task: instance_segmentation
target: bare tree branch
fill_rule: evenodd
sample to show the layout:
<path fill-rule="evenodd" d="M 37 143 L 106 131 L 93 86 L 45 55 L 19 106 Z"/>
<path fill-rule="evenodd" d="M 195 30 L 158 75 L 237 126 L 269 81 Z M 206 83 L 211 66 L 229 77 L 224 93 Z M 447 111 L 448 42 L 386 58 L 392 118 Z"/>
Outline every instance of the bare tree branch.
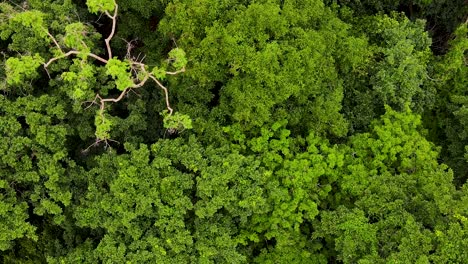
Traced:
<path fill-rule="evenodd" d="M 54 43 L 56 47 L 60 50 L 61 53 L 64 53 L 60 46 L 55 38 L 56 37 L 53 37 L 47 29 L 44 29 L 44 30 Z"/>
<path fill-rule="evenodd" d="M 74 50 L 70 51 L 68 51 L 68 52 L 60 56 L 52 58 L 46 63 L 44 65 L 45 69 L 46 68 L 53 62 L 62 58 L 64 58 L 73 55 L 77 55 L 82 54 L 82 52 Z M 104 63 L 107 63 L 108 61 L 92 53 L 86 53 L 87 56 L 94 58 Z"/>
<path fill-rule="evenodd" d="M 173 110 L 170 105 L 168 93 L 168 89 L 157 80 L 154 76 L 150 75 L 148 76 L 155 81 L 162 90 L 164 90 L 165 96 L 166 106 L 169 111 L 169 115 L 172 115 L 173 111 Z"/>
<path fill-rule="evenodd" d="M 104 142 L 105 146 L 105 149 L 111 147 L 109 143 L 109 141 L 119 144 L 121 143 L 117 141 L 112 139 L 98 139 L 96 138 L 95 142 L 89 146 L 85 149 L 80 152 L 85 153 L 87 153 L 90 149 L 92 147 L 97 146 L 102 142 Z"/>
<path fill-rule="evenodd" d="M 114 0 L 115 7 L 114 11 L 114 15 L 112 17 L 106 10 L 105 14 L 112 20 L 112 27 L 111 31 L 109 35 L 105 40 L 106 45 L 109 59 L 112 59 L 112 51 L 110 46 L 110 42 L 113 37 L 115 33 L 117 18 L 118 7 L 117 2 L 116 4 Z"/>
<path fill-rule="evenodd" d="M 177 71 L 173 72 L 166 72 L 167 75 L 176 75 L 180 73 L 185 72 L 185 67 L 183 67 L 183 68 Z"/>
<path fill-rule="evenodd" d="M 101 103 L 110 102 L 118 102 L 124 97 L 127 92 L 129 88 L 126 88 L 126 89 L 122 91 L 120 95 L 116 98 L 106 98 L 104 99 L 100 98 Z"/>

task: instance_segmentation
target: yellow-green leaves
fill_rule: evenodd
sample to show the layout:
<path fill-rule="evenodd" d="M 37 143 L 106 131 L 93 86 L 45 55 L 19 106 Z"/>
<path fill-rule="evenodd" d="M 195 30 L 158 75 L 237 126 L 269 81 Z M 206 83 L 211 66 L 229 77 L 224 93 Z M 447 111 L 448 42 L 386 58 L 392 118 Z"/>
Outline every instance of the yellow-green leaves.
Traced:
<path fill-rule="evenodd" d="M 66 26 L 65 29 L 64 43 L 70 48 L 85 52 L 89 52 L 89 49 L 86 44 L 85 41 L 87 30 L 85 25 L 79 22 L 75 23 L 73 23 Z"/>
<path fill-rule="evenodd" d="M 110 116 L 106 116 L 107 114 L 105 113 L 97 112 L 95 118 L 95 125 L 96 129 L 95 134 L 97 139 L 100 140 L 106 140 L 110 138 L 110 134 L 111 128 L 113 124 L 110 118 Z"/>
<path fill-rule="evenodd" d="M 134 85 L 134 83 L 132 79 L 131 74 L 129 71 L 130 67 L 130 64 L 126 61 L 122 61 L 118 59 L 114 58 L 110 59 L 106 65 L 106 69 L 107 69 L 106 73 L 114 78 L 117 89 L 122 91 Z"/>
<path fill-rule="evenodd" d="M 34 78 L 38 76 L 37 69 L 44 61 L 38 53 L 33 56 L 28 55 L 17 58 L 15 57 L 11 57 L 7 59 L 5 67 L 7 76 L 6 80 L 9 85 L 19 85 L 25 81 Z"/>
<path fill-rule="evenodd" d="M 95 66 L 94 66 L 83 61 L 75 58 L 73 68 L 74 71 L 62 72 L 61 76 L 64 81 L 70 84 L 73 89 L 68 91 L 68 95 L 75 100 L 83 100 L 90 96 L 90 92 L 92 91 L 92 86 L 95 82 L 94 76 L 96 72 Z"/>
<path fill-rule="evenodd" d="M 157 79 L 164 80 L 166 77 L 166 72 L 164 68 L 156 67 L 155 66 L 151 72 Z"/>
<path fill-rule="evenodd" d="M 215 90 L 211 88 L 216 82 L 222 89 L 221 98 L 218 102 L 216 114 L 225 115 L 230 119 L 240 123 L 245 130 L 257 130 L 263 125 L 287 118 L 291 125 L 307 130 L 313 129 L 320 133 L 328 133 L 340 136 L 346 135 L 346 125 L 340 112 L 343 93 L 336 57 L 337 51 L 342 54 L 349 51 L 350 46 L 339 45 L 350 36 L 344 29 L 346 25 L 328 12 L 321 1 L 299 1 L 281 4 L 277 1 L 266 1 L 244 4 L 234 1 L 226 12 L 227 4 L 198 1 L 195 6 L 184 1 L 184 4 L 180 3 L 171 4 L 167 10 L 168 14 L 161 23 L 161 30 L 168 32 L 180 32 L 180 42 L 194 62 L 191 66 L 191 75 L 201 87 L 205 86 L 208 93 Z M 170 53 L 171 57 L 183 58 L 183 53 L 177 49 Z M 180 63 L 176 63 L 173 67 L 182 67 L 184 60 L 180 59 Z M 364 42 L 354 54 L 366 48 Z M 198 28 L 191 25 L 203 25 Z M 184 96 L 191 96 L 188 91 Z"/>
<path fill-rule="evenodd" d="M 187 59 L 185 53 L 182 49 L 178 48 L 171 50 L 168 55 L 169 55 L 169 59 L 172 61 L 172 65 L 174 66 L 176 70 L 179 70 L 186 66 L 187 62 Z"/>
<path fill-rule="evenodd" d="M 13 27 L 16 23 L 26 28 L 30 28 L 31 29 L 39 36 L 44 38 L 47 37 L 47 28 L 44 19 L 45 14 L 41 12 L 36 10 L 33 10 L 29 11 L 21 12 L 15 15 L 11 20 Z"/>
<path fill-rule="evenodd" d="M 183 114 L 181 114 L 177 112 L 171 115 L 169 115 L 167 110 L 164 110 L 162 114 L 164 118 L 163 120 L 164 122 L 164 127 L 168 129 L 174 129 L 180 131 L 184 130 L 185 129 L 191 129 L 193 128 L 192 123 L 190 116 Z"/>
<path fill-rule="evenodd" d="M 115 0 L 87 0 L 87 2 L 86 3 L 90 12 L 95 14 L 101 12 L 109 12 L 114 10 L 115 6 Z"/>

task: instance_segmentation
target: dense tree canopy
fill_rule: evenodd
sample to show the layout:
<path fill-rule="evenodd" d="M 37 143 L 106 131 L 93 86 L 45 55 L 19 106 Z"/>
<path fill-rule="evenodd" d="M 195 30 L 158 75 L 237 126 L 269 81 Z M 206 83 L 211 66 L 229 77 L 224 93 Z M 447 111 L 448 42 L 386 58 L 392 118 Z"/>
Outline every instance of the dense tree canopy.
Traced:
<path fill-rule="evenodd" d="M 135 0 L 9 0 L 0 2 L 0 44 L 1 50 L 0 91 L 0 262 L 10 263 L 466 263 L 468 256 L 468 5 L 463 0 L 362 1 L 320 0 Z"/>

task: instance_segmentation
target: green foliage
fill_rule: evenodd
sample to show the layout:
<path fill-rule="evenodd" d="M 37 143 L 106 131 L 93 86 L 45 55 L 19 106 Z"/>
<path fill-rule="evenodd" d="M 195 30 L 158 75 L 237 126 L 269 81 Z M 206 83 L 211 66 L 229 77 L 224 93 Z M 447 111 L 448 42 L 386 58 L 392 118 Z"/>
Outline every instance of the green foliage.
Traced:
<path fill-rule="evenodd" d="M 154 67 L 151 72 L 156 78 L 160 80 L 164 80 L 166 77 L 166 70 L 164 68 Z"/>
<path fill-rule="evenodd" d="M 445 17 L 460 1 L 339 1 L 304 0 L 292 1 L 189 0 L 94 1 L 14 0 L 0 4 L 0 31 L 2 55 L 0 117 L 0 263 L 382 263 L 466 263 L 468 242 L 467 125 L 467 26 L 459 23 L 453 36 L 445 36 L 450 24 L 460 20 L 458 9 L 452 18 Z M 108 33 L 118 4 L 116 33 L 108 42 L 98 32 Z M 110 47 L 114 58 L 99 57 Z M 391 12 L 404 9 L 406 15 Z"/>
<path fill-rule="evenodd" d="M 46 20 L 47 15 L 41 11 L 35 10 L 24 10 L 21 12 L 15 8 L 6 3 L 1 3 L 0 8 L 0 33 L 0 38 L 3 40 L 7 40 L 12 39 L 8 45 L 8 49 L 24 54 L 33 54 L 39 52 L 43 52 L 45 44 L 48 43 L 47 27 Z"/>
<path fill-rule="evenodd" d="M 467 178 L 466 161 L 459 158 L 467 153 L 465 149 L 468 144 L 468 117 L 466 109 L 467 104 L 468 68 L 466 65 L 468 45 L 468 29 L 466 24 L 462 24 L 455 32 L 453 40 L 449 42 L 450 47 L 447 53 L 443 56 L 435 59 L 434 68 L 432 75 L 433 80 L 431 84 L 437 89 L 438 100 L 433 114 L 435 118 L 431 117 L 427 117 L 430 125 L 433 131 L 433 135 L 438 136 L 435 140 L 439 142 L 443 146 L 444 160 L 455 171 L 458 185 L 464 184 Z"/>
<path fill-rule="evenodd" d="M 115 8 L 115 0 L 87 0 L 86 3 L 87 6 L 89 11 L 90 12 L 95 14 L 101 12 L 110 12 L 114 10 Z"/>
<path fill-rule="evenodd" d="M 168 129 L 174 129 L 180 131 L 182 131 L 186 129 L 191 129 L 193 128 L 191 119 L 188 115 L 182 114 L 181 114 L 177 112 L 171 115 L 169 115 L 167 109 L 162 112 L 163 117 L 164 127 Z"/>
<path fill-rule="evenodd" d="M 364 212 L 358 209 L 350 210 L 344 207 L 339 207 L 336 211 L 330 212 L 324 212 L 322 215 L 322 224 L 315 236 L 319 237 L 331 234 L 338 236 L 334 241 L 335 243 L 335 249 L 338 253 L 338 259 L 344 263 L 366 263 L 366 261 L 375 260 L 378 252 L 377 243 L 377 227 L 369 223 L 367 218 Z"/>
<path fill-rule="evenodd" d="M 85 43 L 86 31 L 86 27 L 84 24 L 80 23 L 73 23 L 66 26 L 65 29 L 64 43 L 70 48 L 84 52 L 89 52 L 89 48 L 87 47 Z"/>
<path fill-rule="evenodd" d="M 110 138 L 110 133 L 113 123 L 109 116 L 107 114 L 98 112 L 95 117 L 95 124 L 96 130 L 95 134 L 97 139 L 100 140 L 106 140 Z"/>
<path fill-rule="evenodd" d="M 38 240 L 37 229 L 32 222 L 30 212 L 40 215 L 47 215 L 50 221 L 61 222 L 63 218 L 61 206 L 70 204 L 71 194 L 68 187 L 69 179 L 62 177 L 66 167 L 73 165 L 66 157 L 65 138 L 67 134 L 67 126 L 61 123 L 65 113 L 62 105 L 58 102 L 58 98 L 48 96 L 36 97 L 31 96 L 20 98 L 15 101 L 10 101 L 1 95 L 0 100 L 0 111 L 5 114 L 0 118 L 0 134 L 3 139 L 0 145 L 0 181 L 1 187 L 0 217 L 2 232 L 0 243 L 0 250 L 4 251 L 11 248 L 15 245 L 14 241 L 23 238 Z"/>
<path fill-rule="evenodd" d="M 131 74 L 129 71 L 130 67 L 130 64 L 126 61 L 122 61 L 116 58 L 112 58 L 114 59 L 110 59 L 106 65 L 106 73 L 114 78 L 115 82 L 115 84 L 118 90 L 122 91 L 134 85 Z"/>
<path fill-rule="evenodd" d="M 170 61 L 171 59 L 172 64 L 176 70 L 179 70 L 185 67 L 187 63 L 187 60 L 185 52 L 181 49 L 177 48 L 176 49 L 172 49 L 168 54 Z"/>
<path fill-rule="evenodd" d="M 447 230 L 436 230 L 435 232 L 437 244 L 437 252 L 432 258 L 434 262 L 462 262 L 468 257 L 466 251 L 458 249 L 462 248 L 466 248 L 468 245 L 468 219 L 464 216 L 457 214 L 454 215 L 450 224 Z"/>
<path fill-rule="evenodd" d="M 449 219 L 447 215 L 457 206 L 453 199 L 455 191 L 451 182 L 453 177 L 445 165 L 437 164 L 437 150 L 421 134 L 421 119 L 407 109 L 405 113 L 399 113 L 389 108 L 379 122 L 374 123 L 372 133 L 362 134 L 351 138 L 349 153 L 345 162 L 346 168 L 343 172 L 343 179 L 338 183 L 344 192 L 335 197 L 337 204 L 345 204 L 348 208 L 338 206 L 337 211 L 325 212 L 317 236 L 327 238 L 333 237 L 334 248 L 339 254 L 339 258 L 345 263 L 353 263 L 359 260 L 365 263 L 396 262 L 427 263 L 429 253 L 432 249 L 432 243 L 435 243 L 433 230 L 437 227 L 445 227 Z"/>
<path fill-rule="evenodd" d="M 34 54 L 34 56 L 23 56 L 19 58 L 13 57 L 8 58 L 5 64 L 6 77 L 6 81 L 8 85 L 16 86 L 20 85 L 29 80 L 38 77 L 37 69 L 44 61 L 39 54 Z"/>
<path fill-rule="evenodd" d="M 426 66 L 428 62 L 430 52 L 429 48 L 430 40 L 427 33 L 424 32 L 424 23 L 419 20 L 414 23 L 410 22 L 407 18 L 402 18 L 400 22 L 394 18 L 386 17 L 382 17 L 374 25 L 373 31 L 380 36 L 386 45 L 377 51 L 384 56 L 384 60 L 376 65 L 377 70 L 375 74 L 371 79 L 371 83 L 378 97 L 386 104 L 390 104 L 402 110 L 404 105 L 409 103 L 413 109 L 422 112 L 423 107 L 428 105 L 426 97 L 430 96 L 430 91 L 423 91 L 422 85 L 427 76 Z"/>
<path fill-rule="evenodd" d="M 47 37 L 47 33 L 46 26 L 44 19 L 45 15 L 41 12 L 36 10 L 31 11 L 20 12 L 20 13 L 14 15 L 10 20 L 11 25 L 20 25 L 26 28 L 30 28 L 36 34 L 40 37 L 45 38 Z"/>
<path fill-rule="evenodd" d="M 336 70 L 335 57 L 337 53 L 361 56 L 358 52 L 349 51 L 353 46 L 342 47 L 341 43 L 347 43 L 346 25 L 340 21 L 318 1 L 312 0 L 281 4 L 277 1 L 267 1 L 245 5 L 242 1 L 229 3 L 213 3 L 204 1 L 172 3 L 167 8 L 168 15 L 161 23 L 160 29 L 171 34 L 176 32 L 180 36 L 179 44 L 195 62 L 190 67 L 190 76 L 198 85 L 198 90 L 208 90 L 219 84 L 222 86 L 218 108 L 213 117 L 228 116 L 230 121 L 242 123 L 245 129 L 252 130 L 285 118 L 289 120 L 291 125 L 303 131 L 313 130 L 320 134 L 327 133 L 342 136 L 346 134 L 347 125 L 340 113 L 343 93 L 342 83 Z M 182 84 L 184 88 L 177 91 L 177 95 L 191 99 L 189 84 Z M 201 29 L 190 25 L 200 25 Z M 205 96 L 205 104 L 209 103 Z"/>
<path fill-rule="evenodd" d="M 72 89 L 68 89 L 67 92 L 72 99 L 76 100 L 81 101 L 88 98 L 92 98 L 94 94 L 92 90 L 94 84 L 95 86 L 96 84 L 95 76 L 96 72 L 96 68 L 94 66 L 87 63 L 79 59 L 75 59 L 72 67 L 69 69 L 74 71 L 64 72 L 61 74 L 61 78 L 72 86 Z"/>
<path fill-rule="evenodd" d="M 35 228 L 26 221 L 28 217 L 27 210 L 28 207 L 26 202 L 18 202 L 14 194 L 14 190 L 9 187 L 7 182 L 2 180 L 0 183 L 3 191 L 0 197 L 0 220 L 2 224 L 0 228 L 1 233 L 0 240 L 0 251 L 4 251 L 11 248 L 12 242 L 16 239 L 21 238 L 26 236 L 37 241 L 37 236 L 34 234 Z"/>
<path fill-rule="evenodd" d="M 344 101 L 344 106 L 347 117 L 353 125 L 352 131 L 366 131 L 372 120 L 384 113 L 384 105 L 389 105 L 398 110 L 404 110 L 407 104 L 417 113 L 422 113 L 426 109 L 431 108 L 435 98 L 435 90 L 430 86 L 423 86 L 428 79 L 428 65 L 431 53 L 430 49 L 431 41 L 425 29 L 424 22 L 420 20 L 412 21 L 401 15 L 393 13 L 389 16 L 385 15 L 368 16 L 361 18 L 354 18 L 354 29 L 365 34 L 369 37 L 368 58 L 367 64 L 360 64 L 360 68 L 351 75 L 344 77 L 348 86 Z"/>

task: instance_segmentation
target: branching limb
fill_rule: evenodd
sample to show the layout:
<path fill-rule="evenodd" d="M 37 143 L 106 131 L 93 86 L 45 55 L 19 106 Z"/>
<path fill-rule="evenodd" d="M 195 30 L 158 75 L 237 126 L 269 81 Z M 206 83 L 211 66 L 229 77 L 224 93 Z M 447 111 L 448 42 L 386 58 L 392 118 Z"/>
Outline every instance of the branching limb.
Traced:
<path fill-rule="evenodd" d="M 103 114 L 105 107 L 105 103 L 108 102 L 112 102 L 116 103 L 123 99 L 126 94 L 133 88 L 138 88 L 144 85 L 150 76 L 148 75 L 150 74 L 146 74 L 144 79 L 141 82 L 123 90 L 117 98 L 103 98 L 98 94 L 93 102 L 97 100 L 95 99 L 99 99 L 100 101 L 100 110 L 101 114 Z"/>
<path fill-rule="evenodd" d="M 86 149 L 82 150 L 82 153 L 87 153 L 92 147 L 97 146 L 102 142 L 104 142 L 105 146 L 105 150 L 106 149 L 110 147 L 109 141 L 119 144 L 121 143 L 117 141 L 112 139 L 96 139 L 94 143 L 87 147 Z"/>
<path fill-rule="evenodd" d="M 127 92 L 128 92 L 129 88 L 128 88 L 124 90 L 123 90 L 120 95 L 116 98 L 107 98 L 104 99 L 100 97 L 99 96 L 101 104 L 107 102 L 113 102 L 115 103 L 120 101 L 124 97 Z"/>
<path fill-rule="evenodd" d="M 130 88 L 129 91 L 130 92 L 134 93 L 135 95 L 141 98 L 142 96 L 138 93 L 132 88 Z"/>
<path fill-rule="evenodd" d="M 171 72 L 167 71 L 166 74 L 169 75 L 177 75 L 177 74 L 185 72 L 185 67 L 183 67 L 183 68 L 177 71 L 173 72 Z"/>
<path fill-rule="evenodd" d="M 132 88 L 137 88 L 141 87 L 145 84 L 149 77 L 149 73 L 146 71 L 145 66 L 145 65 L 141 63 L 136 63 L 138 64 L 134 64 L 131 66 L 135 65 L 140 66 L 141 71 L 144 73 L 144 77 L 142 81 L 139 83 L 133 85 Z"/>
<path fill-rule="evenodd" d="M 97 94 L 93 100 L 94 101 L 86 101 L 81 103 L 81 105 L 88 103 L 88 106 L 83 109 L 85 110 L 89 109 L 92 105 L 99 105 L 97 101 L 98 98 L 99 100 L 99 94 Z"/>
<path fill-rule="evenodd" d="M 168 89 L 157 80 L 158 79 L 151 75 L 148 76 L 152 79 L 153 79 L 164 92 L 165 94 L 165 98 L 166 106 L 169 111 L 169 116 L 172 115 L 173 111 L 173 110 L 170 105 L 168 93 Z"/>
<path fill-rule="evenodd" d="M 70 51 L 60 56 L 51 58 L 48 62 L 44 64 L 44 68 L 47 68 L 51 63 L 55 61 L 69 56 L 75 54 L 79 54 L 79 52 L 77 51 Z"/>
<path fill-rule="evenodd" d="M 113 37 L 115 33 L 117 18 L 118 7 L 117 3 L 114 2 L 115 5 L 114 14 L 112 17 L 106 10 L 105 14 L 112 20 L 112 27 L 111 31 L 109 35 L 105 40 L 106 45 L 109 59 L 112 59 L 112 51 L 110 46 L 110 42 Z"/>
<path fill-rule="evenodd" d="M 60 51 L 63 54 L 64 53 L 57 41 L 53 35 L 51 34 L 50 33 L 47 29 L 44 29 L 44 30 L 51 39 L 55 45 Z"/>
<path fill-rule="evenodd" d="M 82 54 L 82 52 L 74 50 L 70 51 L 68 51 L 68 52 L 60 56 L 52 58 L 46 63 L 44 64 L 44 68 L 46 68 L 53 62 L 62 58 L 64 58 L 73 55 L 77 55 Z M 90 57 L 94 58 L 104 63 L 107 63 L 108 61 L 99 56 L 92 53 L 87 53 L 86 55 Z"/>
<path fill-rule="evenodd" d="M 127 59 L 131 59 L 131 52 L 134 47 L 135 49 L 135 47 L 132 43 L 136 41 L 136 39 L 129 41 L 124 40 L 126 39 L 120 38 L 125 42 L 126 42 L 127 48 L 127 52 L 125 58 Z"/>
<path fill-rule="evenodd" d="M 143 86 L 146 82 L 148 80 L 149 76 L 147 73 L 141 82 L 136 84 L 131 87 L 132 88 L 139 88 Z"/>

